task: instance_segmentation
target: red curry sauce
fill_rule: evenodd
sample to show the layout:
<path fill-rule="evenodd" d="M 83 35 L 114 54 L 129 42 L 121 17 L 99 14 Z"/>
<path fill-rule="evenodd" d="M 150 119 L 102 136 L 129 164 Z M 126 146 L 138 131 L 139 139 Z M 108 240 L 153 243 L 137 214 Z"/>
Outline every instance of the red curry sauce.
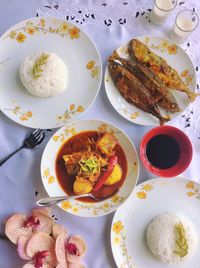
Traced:
<path fill-rule="evenodd" d="M 55 166 L 56 170 L 56 173 L 59 183 L 64 191 L 69 195 L 74 195 L 73 189 L 73 185 L 75 180 L 75 176 L 69 176 L 66 171 L 64 162 L 63 155 L 70 154 L 84 150 L 84 141 L 88 139 L 88 138 L 92 138 L 96 142 L 99 137 L 100 137 L 101 133 L 94 131 L 85 131 L 87 132 L 82 132 L 72 137 L 65 142 L 60 149 L 57 155 L 56 160 Z M 122 177 L 120 181 L 112 185 L 103 185 L 95 194 L 96 197 L 102 200 L 107 198 L 111 196 L 119 190 L 123 183 L 126 177 L 127 171 L 127 162 L 125 154 L 121 146 L 117 144 L 114 149 L 116 155 L 118 159 L 118 163 L 122 169 Z M 85 198 L 80 198 L 81 201 L 90 202 L 98 202 L 89 196 Z"/>

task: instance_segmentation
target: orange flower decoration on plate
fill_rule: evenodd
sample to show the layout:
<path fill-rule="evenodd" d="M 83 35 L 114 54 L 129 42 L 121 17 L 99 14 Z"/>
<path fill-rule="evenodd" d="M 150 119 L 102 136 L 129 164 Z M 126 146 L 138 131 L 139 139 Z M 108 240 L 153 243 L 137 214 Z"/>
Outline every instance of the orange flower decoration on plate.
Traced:
<path fill-rule="evenodd" d="M 20 120 L 25 121 L 23 120 L 27 120 L 32 117 L 32 112 L 30 111 L 27 112 L 22 114 L 21 113 Z"/>
<path fill-rule="evenodd" d="M 16 39 L 19 43 L 23 43 L 26 39 L 26 35 L 25 35 L 21 32 L 20 31 L 17 35 Z"/>
<path fill-rule="evenodd" d="M 191 181 L 187 183 L 186 186 L 187 189 L 194 189 L 194 183 L 195 182 Z"/>
<path fill-rule="evenodd" d="M 193 196 L 197 199 L 199 200 L 200 198 L 200 191 L 196 185 L 195 182 L 191 181 L 186 184 L 186 188 L 190 190 L 187 192 L 187 194 L 189 197 L 193 197 Z"/>
<path fill-rule="evenodd" d="M 49 168 L 45 168 L 43 172 L 43 177 L 45 177 L 47 179 L 48 183 L 48 184 L 52 184 L 55 180 L 55 177 L 50 174 L 50 169 Z"/>
<path fill-rule="evenodd" d="M 168 52 L 171 56 L 171 54 L 176 54 L 177 52 L 177 47 L 174 43 L 173 45 L 167 47 Z"/>
<path fill-rule="evenodd" d="M 75 104 L 71 104 L 70 107 L 70 111 L 74 110 L 75 108 Z"/>
<path fill-rule="evenodd" d="M 70 28 L 68 32 L 69 32 L 71 40 L 72 39 L 78 39 L 80 35 L 79 36 L 80 29 L 75 26 L 71 28 Z"/>
<path fill-rule="evenodd" d="M 78 106 L 77 110 L 75 111 L 79 112 L 83 112 L 84 110 L 85 109 L 81 106 Z"/>
<path fill-rule="evenodd" d="M 42 25 L 40 26 L 45 27 L 45 20 L 44 19 L 40 19 L 39 25 Z"/>
<path fill-rule="evenodd" d="M 26 30 L 28 34 L 33 35 L 36 31 L 37 30 L 33 27 L 28 27 L 30 28 L 26 28 L 28 29 Z"/>
<path fill-rule="evenodd" d="M 142 199 L 146 199 L 148 192 L 150 192 L 153 188 L 154 187 L 150 184 L 146 183 L 147 184 L 143 184 L 141 187 L 141 191 L 138 191 L 136 194 L 137 198 Z"/>
<path fill-rule="evenodd" d="M 65 22 L 63 22 L 60 29 L 62 33 L 67 33 L 67 32 L 69 28 L 68 24 Z"/>
<path fill-rule="evenodd" d="M 186 68 L 183 72 L 182 70 L 181 77 L 183 77 L 183 78 L 188 76 L 189 74 L 189 70 L 187 69 Z"/>
<path fill-rule="evenodd" d="M 61 207 L 65 210 L 73 208 L 72 207 L 71 203 L 68 201 L 63 201 L 61 205 Z"/>
<path fill-rule="evenodd" d="M 116 221 L 118 222 L 114 223 L 112 229 L 115 234 L 119 234 L 123 229 L 124 227 L 121 221 Z"/>
<path fill-rule="evenodd" d="M 91 60 L 87 63 L 86 68 L 89 70 L 93 69 L 95 65 L 95 61 L 93 60 Z"/>
<path fill-rule="evenodd" d="M 6 109 L 4 110 L 8 110 L 12 111 L 13 114 L 18 115 L 20 120 L 23 121 L 30 119 L 33 115 L 31 111 L 23 112 L 22 113 L 21 108 L 20 106 L 16 106 L 16 107 L 10 109 Z"/>
<path fill-rule="evenodd" d="M 100 71 L 100 69 L 97 65 L 96 67 L 96 62 L 93 60 L 91 60 L 86 64 L 86 68 L 89 70 L 92 77 L 93 78 L 98 78 Z"/>
<path fill-rule="evenodd" d="M 141 199 L 145 199 L 147 195 L 146 192 L 142 191 L 138 192 L 137 193 L 137 197 Z"/>

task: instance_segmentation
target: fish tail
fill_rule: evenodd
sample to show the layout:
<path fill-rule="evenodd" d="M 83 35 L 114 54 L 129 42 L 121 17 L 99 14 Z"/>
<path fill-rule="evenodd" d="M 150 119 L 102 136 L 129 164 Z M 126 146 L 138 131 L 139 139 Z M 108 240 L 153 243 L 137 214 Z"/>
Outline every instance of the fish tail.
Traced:
<path fill-rule="evenodd" d="M 191 102 L 193 102 L 196 98 L 196 97 L 200 96 L 200 93 L 196 93 L 188 90 L 187 93 L 188 96 Z"/>
<path fill-rule="evenodd" d="M 161 126 L 165 124 L 164 123 L 168 122 L 170 119 L 171 121 L 171 119 L 170 115 L 165 115 L 167 116 L 163 116 L 159 117 L 159 122 Z"/>

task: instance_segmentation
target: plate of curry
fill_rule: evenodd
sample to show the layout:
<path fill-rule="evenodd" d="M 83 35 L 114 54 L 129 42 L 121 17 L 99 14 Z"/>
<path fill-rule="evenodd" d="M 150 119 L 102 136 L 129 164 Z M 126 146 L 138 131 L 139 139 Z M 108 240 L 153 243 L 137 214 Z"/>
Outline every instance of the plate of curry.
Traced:
<path fill-rule="evenodd" d="M 96 198 L 87 197 L 81 198 L 70 201 L 64 201 L 58 205 L 66 211 L 79 216 L 92 217 L 105 215 L 115 210 L 126 200 L 133 190 L 138 180 L 139 168 L 137 152 L 134 145 L 124 132 L 107 122 L 95 120 L 81 120 L 62 128 L 55 133 L 48 143 L 43 154 L 41 164 L 41 173 L 43 184 L 49 196 L 72 195 L 78 195 L 86 193 L 92 193 Z"/>

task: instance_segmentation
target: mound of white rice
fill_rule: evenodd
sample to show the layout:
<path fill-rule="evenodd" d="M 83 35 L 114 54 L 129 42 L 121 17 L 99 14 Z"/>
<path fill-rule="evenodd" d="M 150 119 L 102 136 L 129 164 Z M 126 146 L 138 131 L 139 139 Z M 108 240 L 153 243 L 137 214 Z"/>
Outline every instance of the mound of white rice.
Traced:
<path fill-rule="evenodd" d="M 187 219 L 178 216 L 172 213 L 164 213 L 154 218 L 150 223 L 147 228 L 146 233 L 146 238 L 147 244 L 150 250 L 154 255 L 158 259 L 165 263 L 172 264 L 177 264 L 183 262 L 190 256 L 191 256 L 196 247 L 197 237 L 196 233 L 191 223 Z M 185 236 L 187 240 L 188 246 L 188 253 L 185 257 L 181 257 L 174 253 L 177 249 L 177 242 L 176 244 L 177 237 L 177 233 L 175 227 L 178 223 L 182 223 L 185 231 Z"/>
<path fill-rule="evenodd" d="M 35 53 L 31 55 L 26 57 L 20 66 L 19 72 L 21 80 L 24 86 L 29 93 L 34 96 L 39 97 L 52 97 L 57 95 L 61 93 L 66 89 L 67 83 L 67 69 L 65 64 L 61 58 L 57 54 L 53 53 L 45 52 L 41 52 L 39 53 Z M 42 56 L 42 60 L 39 60 Z M 36 65 L 37 62 L 37 67 Z M 39 61 L 39 65 L 38 62 Z"/>

